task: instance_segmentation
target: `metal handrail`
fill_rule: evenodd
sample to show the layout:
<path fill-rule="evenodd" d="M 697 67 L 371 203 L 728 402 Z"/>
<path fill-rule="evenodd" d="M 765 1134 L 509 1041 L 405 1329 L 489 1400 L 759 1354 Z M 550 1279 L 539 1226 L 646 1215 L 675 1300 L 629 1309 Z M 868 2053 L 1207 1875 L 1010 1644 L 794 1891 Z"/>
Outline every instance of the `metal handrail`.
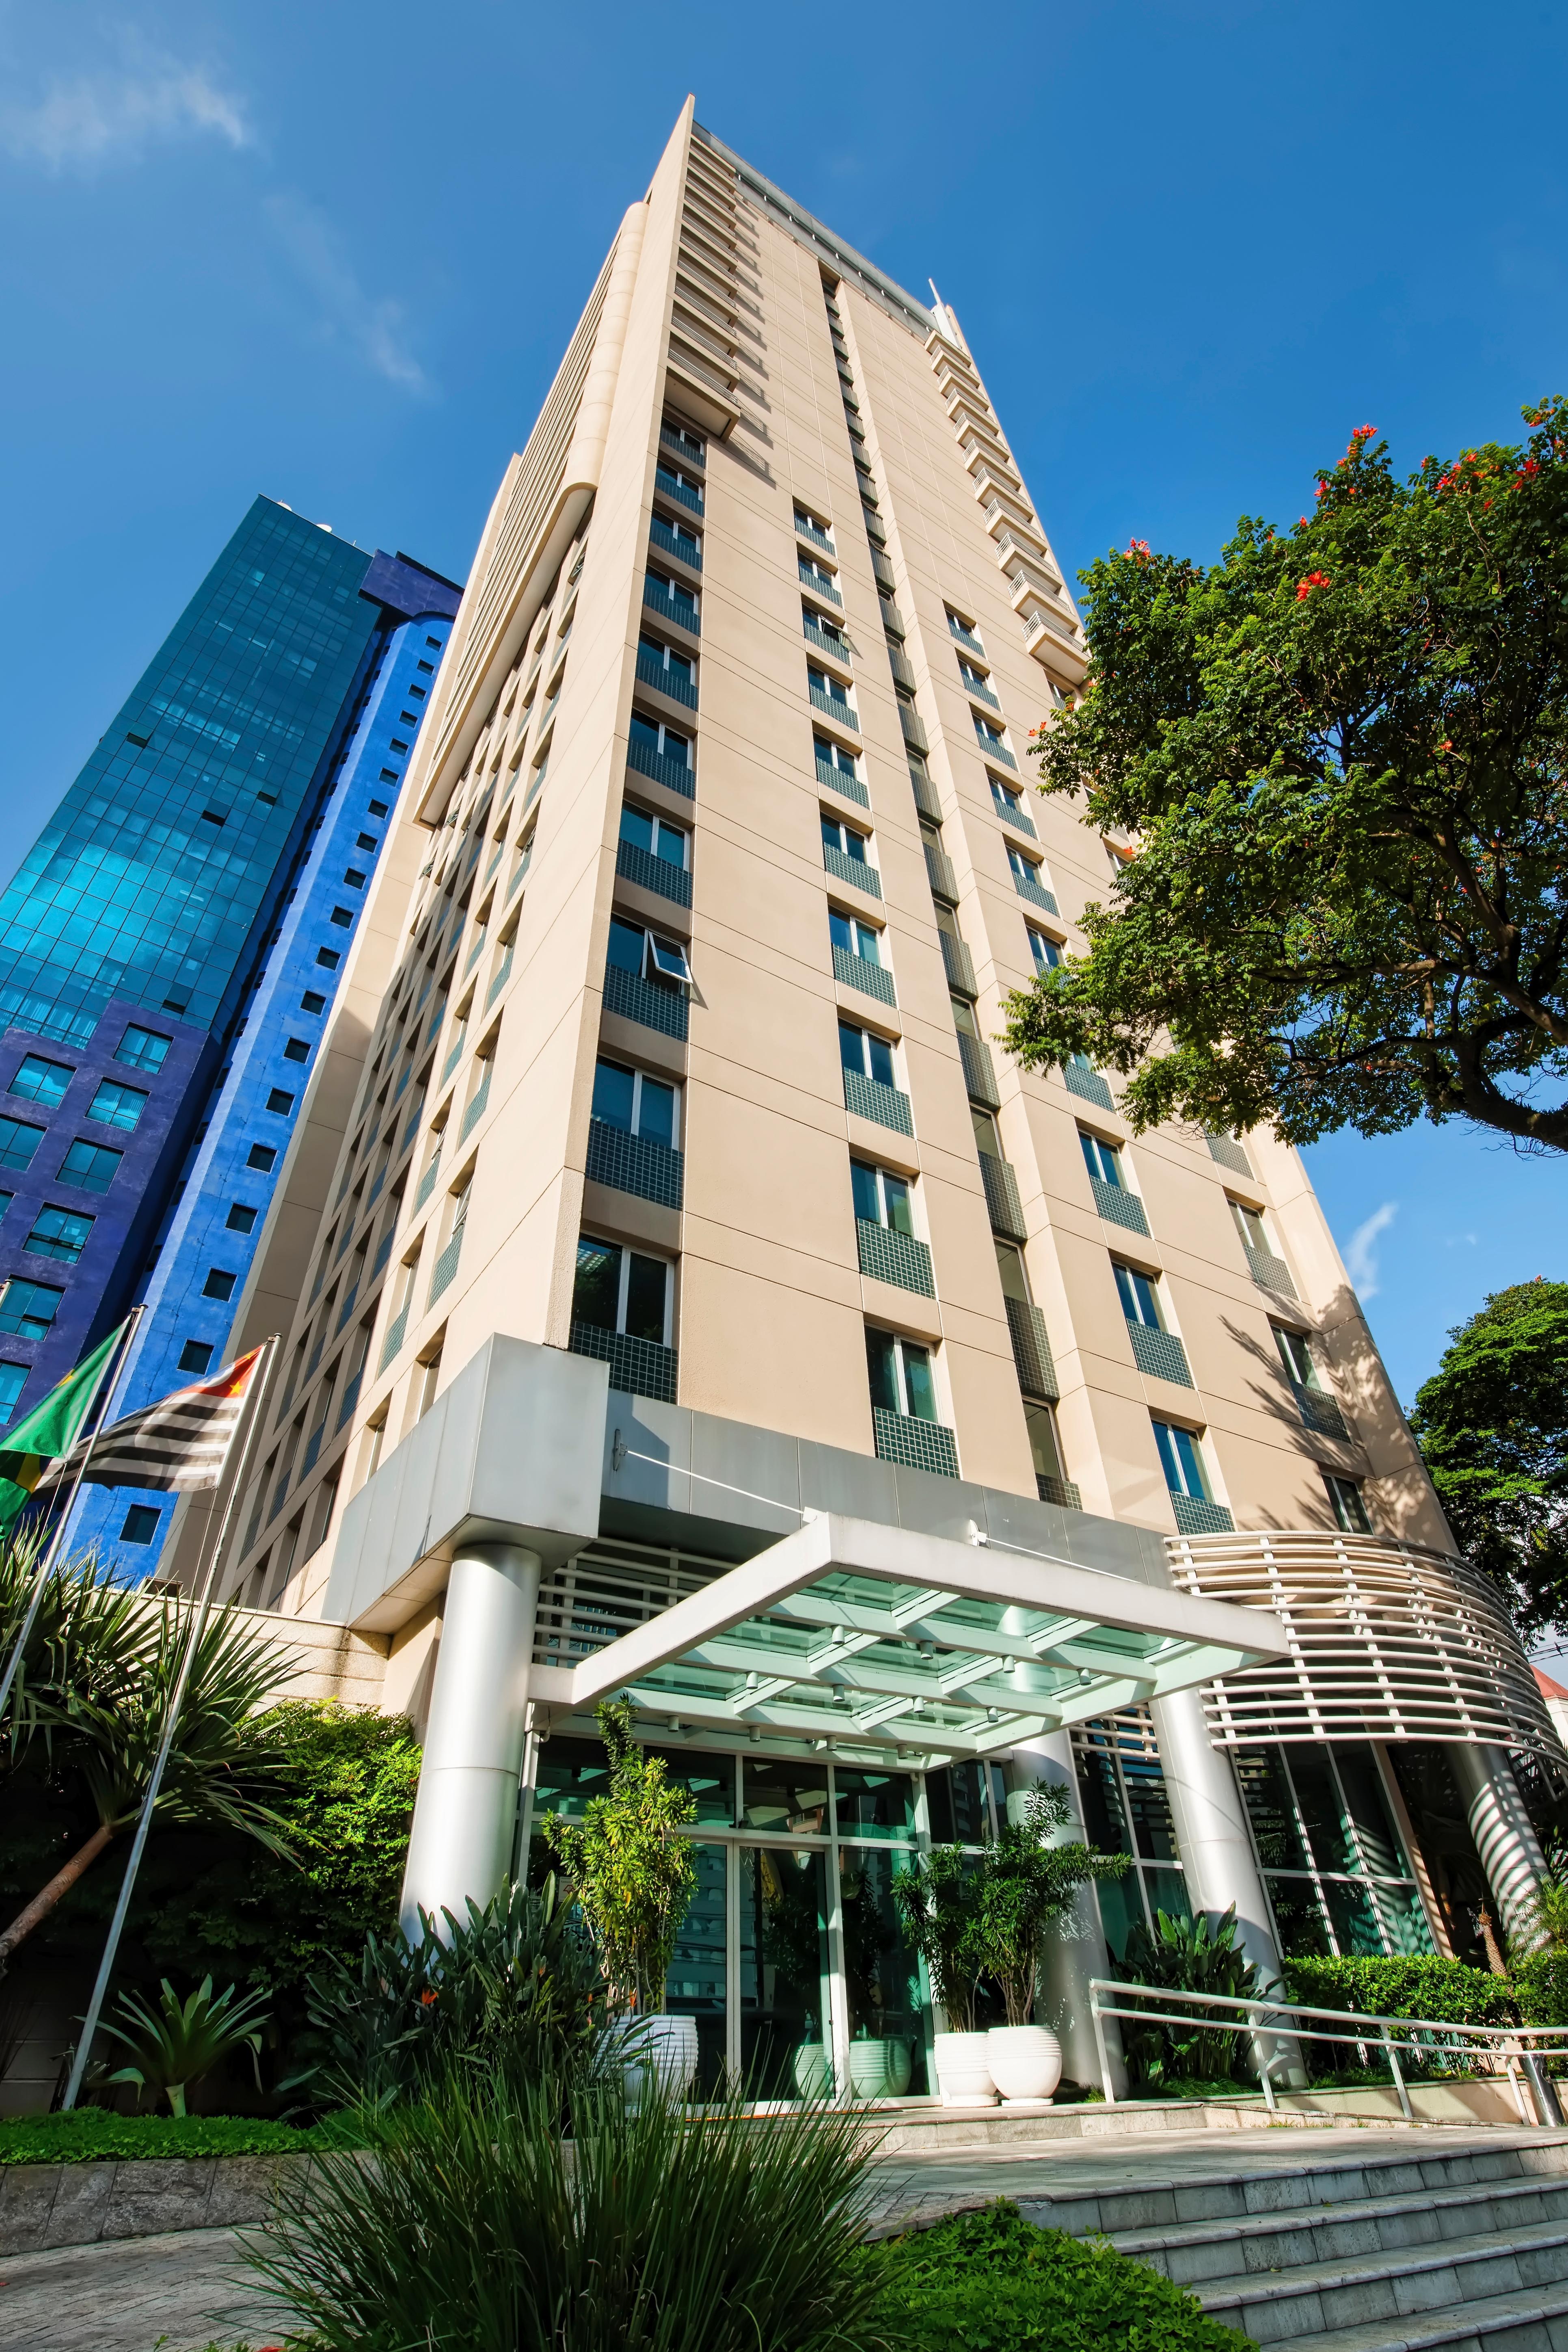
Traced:
<path fill-rule="evenodd" d="M 1529 2078 L 1535 2121 L 1544 2127 L 1561 2127 L 1563 2117 L 1556 2092 L 1540 2064 L 1542 2058 L 1568 2059 L 1568 2034 L 1557 2027 L 1471 2025 L 1454 2021 L 1404 2018 L 1319 2007 L 1273 1993 L 1264 1996 L 1215 1995 L 1098 1978 L 1089 1979 L 1089 2002 L 1105 2101 L 1114 2105 L 1116 2096 L 1103 2021 L 1108 2017 L 1222 2032 L 1250 2031 L 1260 2086 L 1270 2113 L 1278 2106 L 1271 2074 L 1286 2056 L 1278 2047 L 1265 2055 L 1260 2039 L 1352 2042 L 1379 2049 L 1386 2060 L 1405 2119 L 1415 2118 L 1396 2053 L 1402 2049 L 1424 2058 L 1447 2046 L 1463 2053 L 1492 2056 L 1508 2077 L 1522 2125 L 1531 2124 L 1519 2076 L 1521 2066 Z M 1102 1993 L 1189 2004 L 1186 2013 L 1101 2002 Z M 1337 2027 L 1335 2032 L 1278 2020 L 1323 2019 Z M 1192 2009 L 1223 2009 L 1233 2013 L 1223 2019 L 1191 2014 Z"/>

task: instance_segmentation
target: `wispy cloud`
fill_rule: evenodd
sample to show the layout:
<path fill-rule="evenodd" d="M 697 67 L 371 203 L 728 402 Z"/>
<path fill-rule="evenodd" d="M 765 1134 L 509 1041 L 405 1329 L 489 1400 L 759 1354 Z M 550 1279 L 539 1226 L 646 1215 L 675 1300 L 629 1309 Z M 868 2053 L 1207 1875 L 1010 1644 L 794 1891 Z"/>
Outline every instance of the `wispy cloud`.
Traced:
<path fill-rule="evenodd" d="M 341 341 L 386 380 L 416 394 L 430 391 L 428 379 L 406 343 L 404 307 L 393 299 L 372 297 L 362 288 L 342 249 L 342 240 L 327 218 L 298 194 L 285 192 L 266 199 L 267 214 L 296 271 L 321 304 L 321 331 L 328 340 Z"/>
<path fill-rule="evenodd" d="M 167 57 L 129 53 L 120 69 L 49 80 L 34 100 L 0 105 L 0 144 L 19 161 L 39 164 L 55 173 L 138 158 L 153 144 L 192 135 L 216 135 L 236 151 L 255 143 L 239 100 L 205 67 L 184 64 Z"/>
<path fill-rule="evenodd" d="M 1344 1255 L 1347 1271 L 1363 1304 L 1377 1296 L 1379 1286 L 1379 1265 L 1374 1247 L 1378 1239 L 1395 1219 L 1398 1206 L 1397 1202 L 1385 1202 L 1358 1226 L 1351 1237 Z"/>

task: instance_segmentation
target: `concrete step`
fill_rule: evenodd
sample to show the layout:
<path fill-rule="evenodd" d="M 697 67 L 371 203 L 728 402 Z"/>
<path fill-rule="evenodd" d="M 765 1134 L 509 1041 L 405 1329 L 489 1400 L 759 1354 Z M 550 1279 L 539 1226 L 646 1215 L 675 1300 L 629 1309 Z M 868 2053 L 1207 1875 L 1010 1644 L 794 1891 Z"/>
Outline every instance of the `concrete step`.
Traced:
<path fill-rule="evenodd" d="M 1473 2301 L 1453 2311 L 1394 2323 L 1380 2321 L 1274 2342 L 1269 2352 L 1568 2352 L 1568 2287 L 1495 2295 Z"/>
<path fill-rule="evenodd" d="M 1367 2340 L 1392 2347 L 1426 2326 L 1468 2323 L 1468 2306 L 1500 2297 L 1562 2293 L 1568 2287 L 1568 2224 L 1553 2222 L 1500 2232 L 1490 2230 L 1447 2236 L 1440 2245 L 1356 2259 L 1294 2263 L 1274 2273 L 1198 2290 L 1205 2311 L 1266 2347 L 1299 2342 L 1318 2347 L 1327 2333 L 1352 2328 L 1384 2329 Z"/>
<path fill-rule="evenodd" d="M 1468 2236 L 1520 2231 L 1540 2225 L 1568 2227 L 1568 2174 L 1487 2182 L 1391 2196 L 1327 2200 L 1317 2209 L 1296 2208 L 1168 2229 L 1114 2232 L 1116 2249 L 1148 2263 L 1182 2285 L 1198 2288 L 1249 2274 L 1278 2274 L 1304 2264 L 1398 2252 L 1445 2243 L 1456 2227 Z"/>

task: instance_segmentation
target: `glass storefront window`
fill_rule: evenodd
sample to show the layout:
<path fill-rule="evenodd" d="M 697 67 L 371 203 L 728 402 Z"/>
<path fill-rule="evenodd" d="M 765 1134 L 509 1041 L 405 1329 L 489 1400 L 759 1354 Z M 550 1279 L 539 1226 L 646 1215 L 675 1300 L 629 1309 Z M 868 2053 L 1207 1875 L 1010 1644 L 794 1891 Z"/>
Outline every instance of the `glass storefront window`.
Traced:
<path fill-rule="evenodd" d="M 605 1750 L 599 1742 L 553 1737 L 540 1745 L 536 1758 L 534 1781 L 534 1819 L 543 1812 L 557 1811 L 568 1819 L 582 1820 L 588 1798 L 607 1793 L 608 1769 Z"/>
<path fill-rule="evenodd" d="M 721 1843 L 697 1842 L 695 1846 L 697 1882 L 692 1902 L 680 1928 L 666 1982 L 666 2008 L 672 2013 L 696 2019 L 699 2048 L 697 2087 L 699 2095 L 707 2096 L 720 2093 L 727 2072 L 727 1907 L 728 1848 Z"/>
<path fill-rule="evenodd" d="M 966 1760 L 943 1767 L 927 1775 L 926 1787 L 931 1837 L 934 1843 L 984 1844 L 992 1836 L 995 1810 L 1005 1803 L 1001 1792 L 1001 1769 L 981 1761 Z"/>
<path fill-rule="evenodd" d="M 734 1827 L 736 1760 L 732 1756 L 654 1748 L 650 1751 L 662 1757 L 671 1783 L 688 1789 L 696 1805 L 696 1820 L 699 1825 Z"/>
<path fill-rule="evenodd" d="M 902 1856 L 873 1847 L 850 1848 L 839 1853 L 840 1922 L 850 2049 L 851 2089 L 863 2097 L 889 2096 L 925 2091 L 925 2016 L 919 1962 L 904 1940 L 892 1896 L 893 1877 L 904 1865 Z"/>
<path fill-rule="evenodd" d="M 910 1775 L 885 1773 L 837 1765 L 834 1769 L 835 1813 L 837 1834 L 842 1838 L 911 1842 L 914 1829 L 913 1783 Z"/>
<path fill-rule="evenodd" d="M 742 1797 L 741 1822 L 746 1828 L 794 1836 L 824 1836 L 827 1834 L 828 1767 L 817 1758 L 805 1760 L 747 1758 L 742 1760 Z"/>
<path fill-rule="evenodd" d="M 1326 1748 L 1303 1743 L 1293 1745 L 1289 1761 L 1300 1813 L 1319 1871 L 1354 1874 L 1358 1862 Z"/>
<path fill-rule="evenodd" d="M 832 2017 L 833 1986 L 826 1902 L 827 1855 L 822 1850 L 743 1845 L 735 1853 L 740 1877 L 740 2055 L 742 2084 L 753 2098 L 787 2098 L 828 2096 L 834 2087 Z"/>
<path fill-rule="evenodd" d="M 1237 1750 L 1236 1764 L 1285 1957 L 1337 1954 L 1349 1957 L 1428 1954 L 1435 1948 L 1426 1913 L 1370 1742 L 1300 1743 Z"/>

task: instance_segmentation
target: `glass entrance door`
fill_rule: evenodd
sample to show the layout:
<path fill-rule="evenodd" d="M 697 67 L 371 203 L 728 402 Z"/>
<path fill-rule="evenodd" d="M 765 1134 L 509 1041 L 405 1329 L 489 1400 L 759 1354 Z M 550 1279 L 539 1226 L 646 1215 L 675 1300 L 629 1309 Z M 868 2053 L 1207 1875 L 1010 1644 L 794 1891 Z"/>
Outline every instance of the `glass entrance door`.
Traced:
<path fill-rule="evenodd" d="M 742 2085 L 749 2096 L 770 2099 L 818 2098 L 833 2092 L 833 1979 L 828 1935 L 826 1852 L 800 1847 L 748 1844 L 740 1847 L 739 1991 L 740 2066 Z"/>

